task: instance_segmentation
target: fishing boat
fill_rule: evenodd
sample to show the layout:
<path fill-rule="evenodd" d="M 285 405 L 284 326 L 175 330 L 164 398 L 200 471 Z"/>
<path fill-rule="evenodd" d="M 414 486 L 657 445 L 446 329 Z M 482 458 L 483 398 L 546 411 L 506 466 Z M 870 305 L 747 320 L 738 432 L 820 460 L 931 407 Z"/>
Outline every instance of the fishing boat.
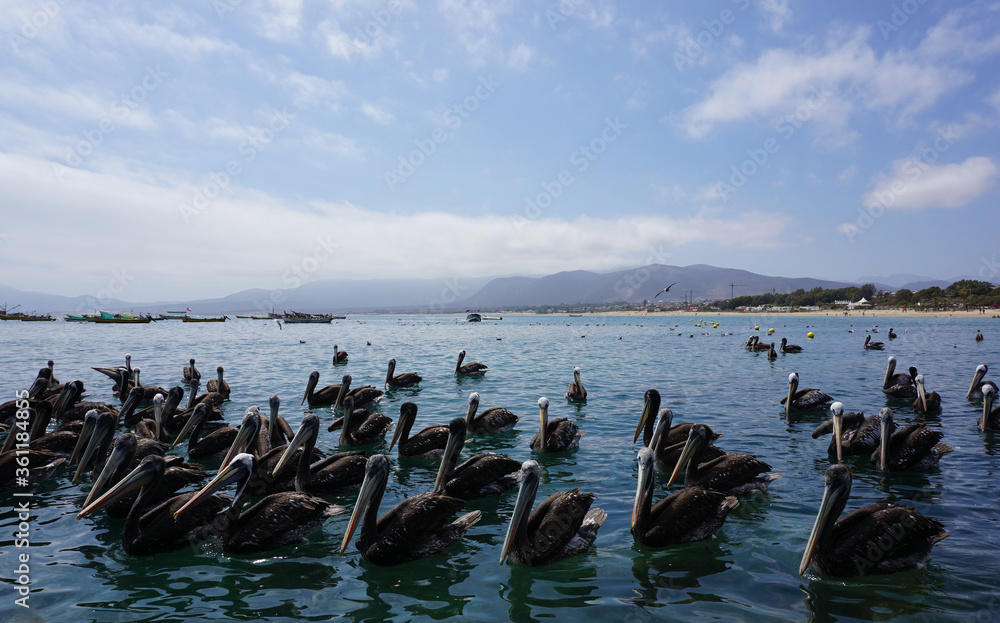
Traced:
<path fill-rule="evenodd" d="M 466 322 L 481 322 L 482 318 L 481 314 L 475 313 L 469 313 L 466 317 Z"/>
<path fill-rule="evenodd" d="M 24 321 L 54 321 L 59 319 L 49 314 L 39 315 L 32 314 L 30 315 L 26 314 L 19 317 L 19 320 Z"/>
<path fill-rule="evenodd" d="M 92 319 L 94 316 L 89 316 L 85 314 L 79 315 L 74 315 L 68 314 L 64 316 L 65 321 L 70 322 L 86 322 Z"/>
<path fill-rule="evenodd" d="M 267 316 L 263 316 L 243 315 L 236 315 L 236 318 L 241 319 L 264 320 L 271 319 Z"/>
<path fill-rule="evenodd" d="M 228 317 L 224 315 L 220 317 L 193 317 L 185 316 L 180 319 L 184 322 L 225 322 Z"/>
<path fill-rule="evenodd" d="M 0 320 L 18 320 L 25 315 L 23 312 L 14 312 L 21 305 L 16 305 L 8 309 L 7 305 L 5 303 L 0 309 Z"/>
<path fill-rule="evenodd" d="M 143 324 L 151 322 L 153 318 L 149 315 L 145 316 L 137 316 L 129 314 L 116 314 L 105 311 L 100 311 L 98 315 L 83 315 L 85 321 L 99 323 L 132 324 Z"/>
<path fill-rule="evenodd" d="M 287 313 L 280 319 L 287 324 L 304 323 L 331 323 L 333 319 L 332 314 L 309 314 L 292 311 L 292 312 Z"/>
<path fill-rule="evenodd" d="M 181 320 L 187 317 L 187 310 L 181 311 L 174 311 L 168 310 L 165 314 L 161 314 L 157 320 Z"/>

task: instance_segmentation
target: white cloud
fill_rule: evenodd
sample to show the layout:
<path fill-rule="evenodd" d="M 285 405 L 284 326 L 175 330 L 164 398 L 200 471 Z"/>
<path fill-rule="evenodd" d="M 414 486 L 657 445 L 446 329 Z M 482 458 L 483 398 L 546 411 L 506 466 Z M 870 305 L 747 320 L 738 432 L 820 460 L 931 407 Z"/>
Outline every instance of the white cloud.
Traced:
<path fill-rule="evenodd" d="M 454 28 L 459 40 L 474 62 L 482 62 L 485 56 L 491 52 L 494 44 L 493 39 L 499 30 L 499 18 L 512 12 L 513 4 L 510 0 L 438 0 L 438 10 Z"/>
<path fill-rule="evenodd" d="M 775 32 L 780 31 L 786 21 L 790 18 L 791 12 L 789 5 L 789 0 L 762 0 L 759 6 L 768 19 L 769 27 Z"/>
<path fill-rule="evenodd" d="M 837 181 L 844 183 L 848 182 L 854 179 L 858 171 L 858 167 L 856 165 L 852 165 L 840 172 L 837 177 Z"/>
<path fill-rule="evenodd" d="M 998 173 L 998 166 L 990 157 L 969 157 L 961 163 L 939 165 L 927 163 L 915 157 L 894 162 L 891 174 L 881 176 L 872 190 L 863 197 L 863 204 L 870 209 L 881 209 L 916 210 L 928 208 L 958 208 L 968 204 L 982 195 L 993 185 Z"/>
<path fill-rule="evenodd" d="M 301 33 L 302 10 L 303 6 L 302 0 L 257 0 L 252 7 L 255 29 L 263 38 L 282 43 L 296 42 Z"/>
<path fill-rule="evenodd" d="M 508 54 L 507 65 L 516 71 L 524 71 L 535 54 L 534 49 L 524 43 L 520 43 L 512 48 Z"/>
<path fill-rule="evenodd" d="M 388 127 L 395 119 L 395 116 L 380 106 L 368 103 L 366 103 L 361 106 L 361 112 L 378 124 Z"/>
<path fill-rule="evenodd" d="M 435 82 L 442 83 L 448 79 L 449 73 L 448 69 L 444 68 L 435 68 L 432 73 L 432 78 Z"/>

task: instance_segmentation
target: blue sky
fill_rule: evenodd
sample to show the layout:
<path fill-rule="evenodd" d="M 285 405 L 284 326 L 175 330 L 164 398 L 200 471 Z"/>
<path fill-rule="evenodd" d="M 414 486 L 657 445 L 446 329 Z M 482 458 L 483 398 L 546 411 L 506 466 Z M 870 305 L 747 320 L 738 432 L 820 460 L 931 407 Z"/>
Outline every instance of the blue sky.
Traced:
<path fill-rule="evenodd" d="M 139 301 L 221 296 L 249 287 L 280 288 L 320 278 L 428 277 L 449 280 L 486 276 L 539 275 L 574 269 L 609 271 L 653 262 L 741 267 L 758 273 L 842 279 L 906 272 L 948 279 L 962 274 L 1000 282 L 996 258 L 1000 103 L 1000 4 L 931 1 L 809 3 L 793 0 L 662 3 L 472 1 L 224 0 L 197 2 L 115 2 L 6 0 L 0 10 L 0 282 L 22 289 L 76 295 L 113 289 L 120 299 Z"/>

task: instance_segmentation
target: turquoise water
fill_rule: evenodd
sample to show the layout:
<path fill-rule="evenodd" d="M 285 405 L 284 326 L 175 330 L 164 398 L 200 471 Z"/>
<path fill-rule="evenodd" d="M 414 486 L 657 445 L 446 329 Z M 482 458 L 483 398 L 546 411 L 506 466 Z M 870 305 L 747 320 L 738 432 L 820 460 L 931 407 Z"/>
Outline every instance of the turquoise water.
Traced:
<path fill-rule="evenodd" d="M 577 452 L 538 458 L 544 473 L 538 497 L 574 487 L 594 492 L 609 516 L 591 552 L 546 568 L 532 569 L 496 563 L 516 494 L 469 503 L 484 517 L 449 554 L 388 569 L 362 562 L 353 545 L 343 557 L 337 553 L 349 516 L 333 517 L 304 544 L 256 556 L 225 555 L 215 544 L 139 559 L 123 552 L 119 538 L 121 522 L 97 513 L 78 522 L 74 518 L 90 486 L 86 477 L 74 486 L 66 469 L 33 489 L 30 558 L 30 612 L 14 605 L 17 519 L 11 492 L 0 495 L 0 618 L 56 621 L 309 620 L 572 620 L 582 615 L 615 621 L 684 620 L 1000 620 L 997 553 L 1000 549 L 1000 438 L 975 429 L 979 405 L 963 399 L 976 364 L 988 363 L 1000 374 L 1000 342 L 991 319 L 832 317 L 718 317 L 719 328 L 697 327 L 687 317 L 507 316 L 502 321 L 473 324 L 451 316 L 358 316 L 326 325 L 285 325 L 247 320 L 205 324 L 98 325 L 67 323 L 0 323 L 0 402 L 11 399 L 51 357 L 59 380 L 83 379 L 93 400 L 113 401 L 108 380 L 91 365 L 120 365 L 128 352 L 146 384 L 177 385 L 188 358 L 195 357 L 205 380 L 221 364 L 234 393 L 224 408 L 228 421 L 236 424 L 249 404 L 265 407 L 270 393 L 282 397 L 282 413 L 295 428 L 307 407 L 299 405 L 310 370 L 319 370 L 321 387 L 350 372 L 356 384 L 381 384 L 389 357 L 397 358 L 397 373 L 413 371 L 425 377 L 418 390 L 398 390 L 381 401 L 380 409 L 395 419 L 401 403 L 412 399 L 420 406 L 415 429 L 463 415 L 470 391 L 482 394 L 482 408 L 505 405 L 523 418 L 513 434 L 469 442 L 466 453 L 498 449 L 521 461 L 532 457 L 527 444 L 537 428 L 537 399 L 550 397 L 550 417 L 571 416 L 586 433 Z M 816 414 L 786 418 L 777 401 L 786 394 L 788 373 L 799 371 L 802 386 L 819 387 L 851 409 L 873 414 L 885 403 L 880 382 L 890 353 L 903 369 L 915 364 L 943 399 L 942 414 L 926 417 L 955 449 L 935 472 L 881 475 L 862 458 L 849 458 L 856 471 L 850 509 L 877 501 L 904 502 L 943 522 L 953 535 L 935 547 L 924 569 L 871 579 L 833 580 L 796 572 L 822 493 L 828 437 L 813 441 L 809 432 L 824 418 Z M 629 532 L 637 447 L 631 441 L 645 389 L 657 388 L 678 422 L 701 421 L 726 434 L 718 444 L 728 451 L 755 453 L 782 475 L 765 494 L 745 498 L 713 540 L 658 551 L 635 545 Z M 382 509 L 433 485 L 436 463 L 400 460 L 392 456 L 393 470 Z M 742 349 L 755 323 L 805 347 L 805 353 L 768 358 Z M 457 379 L 451 375 L 460 349 L 491 367 L 482 379 Z M 866 330 L 877 324 L 883 341 L 891 324 L 899 336 L 882 353 L 862 350 Z M 562 396 L 578 365 L 590 397 L 584 405 L 569 405 Z M 351 354 L 347 366 L 331 366 L 334 343 Z M 332 452 L 338 439 L 323 429 L 318 446 Z M 908 422 L 916 416 L 907 408 L 896 410 L 897 420 Z M 350 510 L 354 495 L 330 498 Z M 314 409 L 324 423 L 331 421 L 330 408 Z M 981 344 L 972 340 L 978 328 L 988 337 Z"/>

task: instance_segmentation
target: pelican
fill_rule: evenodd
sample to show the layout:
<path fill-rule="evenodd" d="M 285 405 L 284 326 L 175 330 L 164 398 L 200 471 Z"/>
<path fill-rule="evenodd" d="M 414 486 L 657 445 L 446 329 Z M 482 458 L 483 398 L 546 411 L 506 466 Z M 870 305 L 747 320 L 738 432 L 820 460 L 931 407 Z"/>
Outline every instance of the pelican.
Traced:
<path fill-rule="evenodd" d="M 815 570 L 824 575 L 839 577 L 891 573 L 920 566 L 923 559 L 927 557 L 933 545 L 950 535 L 941 523 L 920 514 L 913 507 L 882 503 L 864 506 L 840 518 L 849 498 L 852 484 L 852 473 L 849 465 L 835 464 L 828 468 L 825 476 L 826 486 L 816 519 L 808 539 L 799 570 L 801 576 L 811 563 Z"/>
<path fill-rule="evenodd" d="M 426 427 L 411 437 L 410 432 L 417 414 L 417 405 L 412 402 L 405 402 L 401 406 L 394 433 L 389 447 L 390 451 L 395 444 L 399 442 L 398 455 L 414 458 L 433 458 L 441 456 L 448 440 L 449 430 L 448 425 L 435 425 Z"/>
<path fill-rule="evenodd" d="M 375 412 L 370 412 L 366 409 L 355 409 L 353 397 L 347 397 L 344 402 L 344 413 L 339 444 L 343 446 L 351 446 L 366 445 L 381 440 L 393 425 L 392 420 L 383 414 Z"/>
<path fill-rule="evenodd" d="M 415 386 L 422 381 L 422 377 L 415 373 L 409 372 L 403 373 L 399 375 L 394 375 L 396 364 L 396 360 L 392 357 L 388 362 L 387 372 L 385 379 L 384 386 L 389 387 L 403 388 Z"/>
<path fill-rule="evenodd" d="M 348 362 L 348 352 L 339 350 L 338 344 L 333 346 L 334 351 L 332 361 L 333 364 L 344 364 Z"/>
<path fill-rule="evenodd" d="M 297 450 L 303 448 L 298 457 L 297 468 L 294 482 L 295 490 L 320 495 L 331 495 L 340 494 L 358 487 L 362 481 L 367 458 L 362 452 L 345 452 L 334 454 L 312 464 L 312 459 L 320 425 L 318 416 L 312 413 L 308 413 L 303 416 L 298 432 L 284 449 L 269 475 L 277 478 L 285 465 L 289 463 Z"/>
<path fill-rule="evenodd" d="M 290 426 L 285 418 L 279 414 L 280 402 L 280 398 L 275 394 L 269 397 L 269 417 L 266 421 L 267 425 L 268 439 L 268 448 L 272 449 L 283 445 L 292 439 L 294 434 Z"/>
<path fill-rule="evenodd" d="M 182 381 L 189 384 L 192 379 L 201 379 L 201 374 L 195 365 L 195 359 L 191 358 L 189 361 L 189 365 L 182 368 Z"/>
<path fill-rule="evenodd" d="M 645 446 L 653 450 L 655 458 L 655 467 L 657 471 L 668 473 L 674 470 L 686 444 L 692 423 L 684 423 L 672 427 L 672 410 L 664 408 L 660 410 L 657 416 L 655 426 L 650 439 L 650 443 Z M 709 438 L 709 443 L 702 452 L 701 461 L 710 461 L 727 453 L 711 442 L 720 436 L 715 433 L 707 425 L 703 425 Z"/>
<path fill-rule="evenodd" d="M 128 554 L 140 556 L 181 549 L 198 543 L 210 537 L 220 527 L 215 518 L 229 505 L 227 500 L 214 496 L 200 506 L 198 513 L 189 513 L 181 520 L 174 519 L 174 511 L 180 508 L 195 494 L 189 493 L 175 496 L 147 510 L 147 502 L 163 477 L 165 469 L 164 457 L 148 455 L 137 467 L 103 495 L 82 509 L 76 516 L 78 520 L 122 497 L 138 489 L 139 493 L 126 517 L 121 536 L 123 548 Z"/>
<path fill-rule="evenodd" d="M 768 353 L 767 355 L 768 359 L 773 359 L 777 357 L 777 352 L 774 347 L 774 342 L 770 342 L 769 345 Z"/>
<path fill-rule="evenodd" d="M 312 371 L 309 376 L 306 390 L 300 405 L 308 401 L 309 407 L 327 406 L 334 405 L 341 391 L 342 385 L 329 385 L 315 392 L 320 376 L 318 371 Z"/>
<path fill-rule="evenodd" d="M 975 337 L 975 341 L 979 342 L 984 340 L 984 337 L 978 329 Z"/>
<path fill-rule="evenodd" d="M 342 408 L 344 401 L 347 397 L 351 397 L 356 408 L 366 408 L 379 402 L 383 397 L 383 391 L 376 388 L 370 385 L 365 385 L 355 388 L 351 388 L 352 379 L 351 375 L 344 375 L 334 405 L 335 410 Z"/>
<path fill-rule="evenodd" d="M 736 497 L 701 487 L 685 488 L 666 497 L 653 506 L 652 500 L 655 483 L 653 450 L 645 446 L 638 453 L 639 474 L 631 521 L 631 532 L 636 542 L 646 546 L 658 547 L 701 540 L 711 537 L 723 524 L 729 512 L 740 505 Z"/>
<path fill-rule="evenodd" d="M 924 385 L 924 378 L 922 374 L 918 374 L 915 378 L 917 397 L 913 404 L 913 409 L 926 413 L 930 413 L 940 410 L 941 398 L 937 392 L 927 392 Z"/>
<path fill-rule="evenodd" d="M 988 366 L 985 364 L 981 364 L 976 367 L 973 380 L 966 397 L 968 399 L 984 398 L 983 390 L 985 386 L 991 386 L 995 393 L 998 389 L 997 384 L 991 380 L 987 381 L 983 380 L 988 371 Z"/>
<path fill-rule="evenodd" d="M 482 376 L 488 371 L 488 367 L 486 365 L 479 362 L 473 362 L 463 365 L 464 358 L 466 357 L 466 351 L 463 350 L 459 352 L 454 374 L 457 376 Z"/>
<path fill-rule="evenodd" d="M 669 409 L 660 409 L 661 399 L 659 392 L 655 389 L 648 389 L 644 395 L 644 402 L 633 440 L 633 444 L 637 441 L 641 430 L 643 433 L 643 446 L 648 447 L 654 447 L 654 425 L 659 425 L 659 417 L 665 417 L 665 429 L 669 434 L 663 439 L 664 445 L 671 446 L 677 443 L 685 443 L 692 423 L 683 423 L 673 426 L 672 422 L 673 412 Z M 722 436 L 714 432 L 705 424 L 707 430 L 710 434 L 711 442 Z M 658 415 L 654 419 L 653 414 Z"/>
<path fill-rule="evenodd" d="M 217 429 L 202 439 L 200 436 L 209 412 L 207 405 L 201 404 L 195 406 L 194 411 L 179 433 L 170 448 L 176 447 L 189 431 L 190 437 L 188 445 L 188 456 L 193 459 L 210 458 L 224 456 L 228 451 L 239 433 L 239 429 L 229 426 Z M 254 439 L 260 426 L 259 411 L 254 407 L 249 407 L 246 411 L 243 422 L 249 427 L 246 434 Z"/>
<path fill-rule="evenodd" d="M 893 328 L 890 328 L 888 333 L 887 336 L 889 340 L 895 339 L 899 336 L 898 335 L 894 333 Z"/>
<path fill-rule="evenodd" d="M 461 464 L 457 466 L 458 457 L 465 443 L 467 428 L 466 421 L 462 418 L 454 418 L 449 425 L 449 434 L 446 447 L 443 453 L 435 484 L 434 491 L 467 500 L 483 497 L 499 495 L 514 487 L 518 483 L 514 474 L 521 468 L 521 464 L 503 454 L 495 453 L 481 453 L 473 456 Z"/>
<path fill-rule="evenodd" d="M 886 409 L 881 412 L 881 437 L 879 447 L 871 454 L 871 462 L 882 471 L 923 471 L 935 467 L 943 456 L 951 452 L 952 448 L 940 442 L 943 436 L 943 432 L 929 429 L 922 423 L 903 426 L 890 433 L 893 426 L 892 410 Z"/>
<path fill-rule="evenodd" d="M 256 472 L 256 459 L 250 454 L 240 453 L 211 481 L 187 500 L 185 504 L 172 513 L 175 519 L 190 512 L 216 491 L 232 483 L 238 483 L 237 492 L 225 515 L 224 528 L 217 533 L 223 551 L 234 553 L 249 553 L 272 550 L 290 544 L 302 542 L 329 517 L 343 512 L 343 508 L 332 504 L 320 498 L 302 492 L 281 492 L 268 495 L 246 510 L 242 510 L 249 485 Z"/>
<path fill-rule="evenodd" d="M 781 399 L 780 403 L 784 405 L 786 414 L 793 412 L 791 411 L 801 412 L 822 410 L 827 405 L 832 402 L 832 398 L 821 390 L 813 388 L 808 388 L 798 389 L 799 379 L 797 372 L 792 372 L 788 378 L 789 388 L 786 397 Z"/>
<path fill-rule="evenodd" d="M 100 412 L 109 412 L 117 416 L 120 411 L 114 407 L 103 402 L 80 401 L 84 391 L 84 387 L 81 381 L 77 380 L 63 385 L 53 405 L 53 416 L 56 421 L 81 420 L 89 410 L 96 409 Z"/>
<path fill-rule="evenodd" d="M 585 434 L 579 431 L 577 425 L 565 418 L 557 418 L 551 421 L 548 420 L 548 412 L 549 402 L 547 398 L 541 397 L 538 401 L 540 416 L 540 426 L 539 431 L 531 440 L 530 447 L 533 451 L 548 452 L 557 452 L 577 448 L 580 439 Z"/>
<path fill-rule="evenodd" d="M 793 344 L 787 344 L 787 337 L 782 337 L 779 348 L 779 352 L 786 353 L 798 353 L 803 351 L 803 348 L 801 346 Z"/>
<path fill-rule="evenodd" d="M 1000 430 L 1000 406 L 994 408 L 993 403 L 995 399 L 996 391 L 991 385 L 984 384 L 981 391 L 983 395 L 983 413 L 978 423 L 979 429 L 984 432 L 989 431 L 996 431 Z"/>
<path fill-rule="evenodd" d="M 884 347 L 884 343 L 880 341 L 871 341 L 871 336 L 870 334 L 865 337 L 864 348 L 866 350 L 882 350 Z"/>
<path fill-rule="evenodd" d="M 103 374 L 115 382 L 115 388 L 122 386 L 123 376 L 127 377 L 131 375 L 132 371 L 130 354 L 125 354 L 125 366 L 107 367 L 92 367 L 90 368 Z"/>
<path fill-rule="evenodd" d="M 504 407 L 492 407 L 477 415 L 480 402 L 480 393 L 473 392 L 469 395 L 466 419 L 468 430 L 475 435 L 486 435 L 504 432 L 512 428 L 519 420 L 518 416 Z"/>
<path fill-rule="evenodd" d="M 29 448 L 6 451 L 0 454 L 0 491 L 6 491 L 39 482 L 49 477 L 56 468 L 66 462 L 66 459 L 58 457 L 53 453 L 47 450 L 37 450 Z M 23 475 L 22 469 L 28 469 L 27 476 Z M 24 462 L 29 466 L 25 468 Z"/>
<path fill-rule="evenodd" d="M 52 388 L 60 384 L 58 380 L 54 376 L 54 361 L 50 359 L 47 362 L 47 367 L 50 371 L 49 376 L 49 388 Z"/>
<path fill-rule="evenodd" d="M 686 467 L 685 478 L 685 487 L 701 486 L 732 495 L 740 495 L 763 489 L 779 476 L 765 473 L 772 469 L 769 465 L 748 454 L 730 453 L 709 461 L 704 461 L 704 453 L 709 443 L 708 433 L 704 425 L 696 424 L 690 430 L 688 439 L 667 484 L 668 488 L 672 484 L 678 473 Z"/>
<path fill-rule="evenodd" d="M 750 346 L 750 350 L 756 351 L 760 352 L 769 350 L 770 346 L 766 343 L 761 343 L 758 335 L 754 335 L 752 338 L 752 345 Z"/>
<path fill-rule="evenodd" d="M 229 384 L 224 379 L 224 368 L 221 366 L 217 366 L 217 378 L 209 380 L 206 385 L 206 391 L 210 393 L 215 392 L 221 394 L 227 401 L 230 397 L 231 392 Z"/>
<path fill-rule="evenodd" d="M 143 393 L 141 402 L 147 402 L 151 401 L 154 395 L 159 394 L 166 396 L 168 392 L 162 387 L 154 385 L 142 385 L 140 378 L 140 368 L 134 368 L 131 380 L 133 384 L 133 387 L 141 389 Z"/>
<path fill-rule="evenodd" d="M 591 493 L 582 493 L 577 489 L 552 494 L 532 510 L 541 474 L 541 468 L 535 460 L 528 460 L 522 464 L 518 476 L 520 487 L 499 559 L 501 566 L 508 556 L 516 563 L 529 566 L 539 566 L 551 564 L 582 553 L 589 549 L 595 540 L 599 529 L 608 516 L 601 508 L 590 509 L 596 495 Z"/>
<path fill-rule="evenodd" d="M 581 380 L 579 367 L 574 367 L 573 374 L 575 379 L 568 386 L 565 396 L 569 401 L 586 401 L 587 397 L 587 391 L 583 386 Z"/>
<path fill-rule="evenodd" d="M 917 395 L 916 389 L 914 385 L 914 380 L 917 375 L 917 370 L 912 365 L 909 369 L 909 374 L 895 374 L 896 364 L 896 357 L 890 356 L 887 363 L 887 367 L 883 383 L 883 392 L 890 398 L 904 400 L 913 400 Z"/>
<path fill-rule="evenodd" d="M 385 455 L 377 454 L 368 459 L 365 470 L 365 477 L 340 548 L 341 555 L 345 552 L 360 520 L 361 530 L 356 546 L 365 560 L 378 565 L 393 565 L 441 554 L 450 545 L 460 540 L 466 531 L 481 519 L 481 511 L 472 511 L 449 523 L 447 519 L 464 506 L 464 500 L 439 493 L 425 492 L 406 498 L 379 519 L 377 515 L 388 481 L 389 463 Z"/>
<path fill-rule="evenodd" d="M 881 423 L 884 416 L 892 411 L 887 407 L 883 407 L 877 415 L 865 418 L 863 412 L 850 412 L 844 413 L 842 402 L 834 402 L 830 407 L 832 414 L 832 419 L 816 427 L 812 433 L 814 439 L 833 431 L 833 437 L 828 448 L 828 454 L 836 456 L 837 462 L 841 462 L 844 454 L 853 455 L 869 454 L 879 446 L 882 428 Z M 889 435 L 895 430 L 895 425 L 890 423 L 888 430 Z"/>

